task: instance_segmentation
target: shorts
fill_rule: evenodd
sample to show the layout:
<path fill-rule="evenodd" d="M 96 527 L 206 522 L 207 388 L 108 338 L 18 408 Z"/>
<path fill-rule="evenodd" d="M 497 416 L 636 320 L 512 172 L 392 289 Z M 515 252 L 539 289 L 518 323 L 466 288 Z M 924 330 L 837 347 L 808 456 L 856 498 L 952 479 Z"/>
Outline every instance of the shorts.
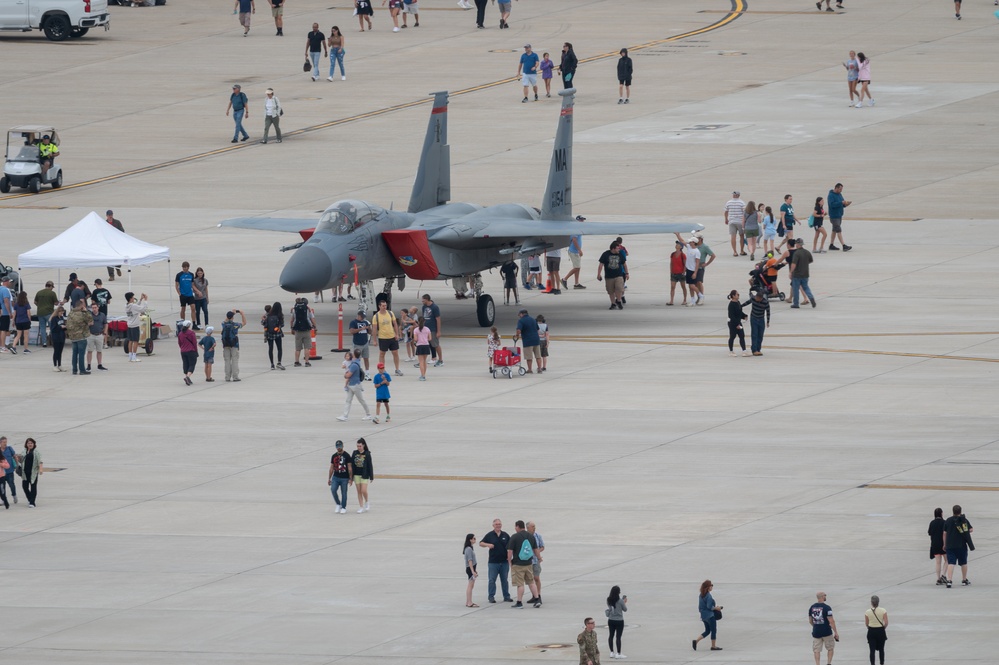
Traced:
<path fill-rule="evenodd" d="M 435 348 L 440 348 L 440 342 L 438 334 L 435 330 L 431 333 L 430 345 Z"/>
<path fill-rule="evenodd" d="M 823 226 L 824 218 L 815 217 L 812 224 L 812 228 L 822 228 Z"/>
<path fill-rule="evenodd" d="M 625 86 L 630 87 L 632 83 L 632 79 L 630 78 L 626 78 L 628 79 L 619 79 L 619 84 Z"/>
<path fill-rule="evenodd" d="M 180 305 L 183 306 L 190 305 L 194 305 L 195 297 L 192 295 L 189 296 L 181 295 L 179 297 Z"/>
<path fill-rule="evenodd" d="M 505 281 L 504 284 L 504 288 L 507 289 L 516 289 L 517 285 L 516 280 L 511 280 L 513 281 Z"/>
<path fill-rule="evenodd" d="M 521 84 L 526 87 L 529 86 L 537 86 L 537 74 L 526 74 L 526 73 L 522 75 Z"/>
<path fill-rule="evenodd" d="M 540 266 L 536 267 L 530 267 L 529 269 L 529 273 L 533 275 L 536 274 L 540 275 L 541 274 L 541 270 Z"/>
<path fill-rule="evenodd" d="M 859 78 L 855 75 L 848 75 L 847 80 L 849 82 L 856 82 Z"/>
<path fill-rule="evenodd" d="M 830 218 L 831 225 L 833 233 L 841 233 L 842 218 Z"/>
<path fill-rule="evenodd" d="M 376 398 L 376 403 L 380 403 L 389 404 L 390 398 L 378 398 L 377 400 Z"/>
<path fill-rule="evenodd" d="M 500 0 L 497 2 L 500 13 L 511 13 L 511 3 L 507 1 L 507 2 Z"/>
<path fill-rule="evenodd" d="M 688 269 L 685 273 L 685 280 L 688 285 L 696 284 L 696 277 L 694 271 Z"/>
<path fill-rule="evenodd" d="M 524 360 L 529 360 L 532 356 L 536 359 L 540 360 L 542 356 L 541 357 L 540 347 L 537 345 L 533 346 L 527 346 L 523 347 L 523 352 L 522 356 Z"/>
<path fill-rule="evenodd" d="M 129 327 L 127 330 L 127 342 L 139 342 L 140 338 L 140 327 Z"/>
<path fill-rule="evenodd" d="M 581 259 L 580 254 L 570 253 L 568 254 L 572 267 L 575 269 L 579 269 L 581 266 Z"/>
<path fill-rule="evenodd" d="M 697 271 L 696 282 L 701 284 L 704 280 L 704 273 L 705 269 L 702 267 Z"/>
<path fill-rule="evenodd" d="M 427 356 L 431 355 L 431 349 L 430 345 L 417 345 L 416 350 L 417 348 L 417 356 Z"/>
<path fill-rule="evenodd" d="M 534 563 L 536 564 L 532 564 L 532 572 L 535 578 L 537 578 L 540 576 L 542 569 L 541 565 L 538 563 Z"/>
<path fill-rule="evenodd" d="M 676 283 L 681 283 L 685 282 L 685 273 L 671 273 L 670 277 L 670 281 Z"/>
<path fill-rule="evenodd" d="M 859 79 L 859 82 L 862 83 L 868 83 L 868 84 L 872 81 L 868 80 Z"/>
<path fill-rule="evenodd" d="M 251 18 L 251 13 L 239 13 L 239 24 L 245 28 L 250 28 Z"/>
<path fill-rule="evenodd" d="M 466 566 L 465 571 L 468 578 L 470 580 L 474 578 L 475 574 L 469 566 Z"/>
<path fill-rule="evenodd" d="M 31 329 L 31 324 L 30 320 L 28 321 L 15 323 L 15 330 L 22 331 L 27 331 Z"/>
<path fill-rule="evenodd" d="M 311 331 L 304 331 L 294 330 L 295 348 L 296 351 L 311 350 Z"/>
<path fill-rule="evenodd" d="M 559 271 L 560 267 L 560 257 L 547 257 L 547 268 L 549 272 Z"/>
<path fill-rule="evenodd" d="M 616 277 L 614 278 L 605 278 L 605 285 L 606 291 L 609 295 L 613 295 L 624 290 L 624 277 Z"/>
<path fill-rule="evenodd" d="M 0 331 L 7 332 L 10 328 L 10 315 L 4 315 L 0 317 Z"/>
<path fill-rule="evenodd" d="M 833 635 L 826 636 L 817 638 L 813 637 L 812 642 L 813 652 L 820 652 L 824 648 L 829 652 L 833 652 L 835 645 L 835 640 Z"/>
<path fill-rule="evenodd" d="M 361 478 L 356 476 L 355 476 L 353 480 L 356 485 L 364 484 L 368 484 L 370 483 L 370 479 Z"/>
<path fill-rule="evenodd" d="M 360 351 L 361 353 L 360 358 L 365 359 L 369 359 L 369 344 L 363 345 L 356 345 L 352 347 L 352 351 Z"/>
<path fill-rule="evenodd" d="M 213 365 L 214 363 L 214 352 L 210 354 L 206 354 L 203 358 L 203 363 L 206 365 Z"/>
<path fill-rule="evenodd" d="M 765 230 L 763 234 L 763 241 L 774 241 L 776 238 L 776 231 L 769 231 Z"/>
<path fill-rule="evenodd" d="M 759 237 L 760 233 L 759 229 L 746 229 L 744 232 L 746 238 L 754 238 Z"/>
<path fill-rule="evenodd" d="M 540 348 L 541 358 L 545 358 L 549 357 L 548 346 L 547 342 L 541 341 Z"/>
<path fill-rule="evenodd" d="M 418 2 L 414 2 L 410 4 L 404 4 L 404 11 L 409 13 L 416 14 L 418 13 Z"/>
<path fill-rule="evenodd" d="M 87 351 L 90 352 L 94 351 L 99 352 L 103 351 L 104 345 L 104 335 L 90 335 L 87 339 Z"/>
<path fill-rule="evenodd" d="M 947 563 L 950 565 L 958 565 L 963 566 L 967 565 L 968 557 L 968 549 L 966 546 L 961 548 L 956 549 L 946 548 Z"/>
<path fill-rule="evenodd" d="M 378 339 L 379 352 L 398 351 L 399 349 L 398 340 L 394 338 L 389 339 Z"/>
<path fill-rule="evenodd" d="M 519 587 L 531 584 L 534 582 L 534 577 L 532 567 L 531 565 L 514 565 L 510 567 L 512 571 L 511 578 L 511 582 L 513 586 Z"/>
<path fill-rule="evenodd" d="M 742 223 L 729 223 L 728 226 L 730 236 L 734 236 L 744 232 L 744 227 Z"/>
<path fill-rule="evenodd" d="M 276 7 L 272 7 L 272 16 L 276 18 L 282 16 L 283 16 L 284 10 L 283 5 Z"/>

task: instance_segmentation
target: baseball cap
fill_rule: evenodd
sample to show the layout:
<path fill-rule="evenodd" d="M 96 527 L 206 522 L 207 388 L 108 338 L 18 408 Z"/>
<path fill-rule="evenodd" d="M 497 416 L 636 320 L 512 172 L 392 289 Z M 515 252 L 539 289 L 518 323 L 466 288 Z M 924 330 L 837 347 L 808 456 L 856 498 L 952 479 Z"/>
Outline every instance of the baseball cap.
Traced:
<path fill-rule="evenodd" d="M 231 319 L 233 318 L 235 313 L 232 311 L 227 311 L 226 316 L 227 319 Z"/>
<path fill-rule="evenodd" d="M 113 215 L 113 210 L 110 210 L 110 209 L 106 211 L 106 215 Z"/>
<path fill-rule="evenodd" d="M 739 197 L 741 194 L 741 192 L 737 190 L 734 190 L 732 194 L 735 197 Z"/>
<path fill-rule="evenodd" d="M 523 48 L 531 48 L 531 44 L 525 44 Z"/>
<path fill-rule="evenodd" d="M 235 84 L 231 87 L 233 87 L 233 89 L 241 89 L 241 86 L 239 84 Z"/>
<path fill-rule="evenodd" d="M 377 366 L 378 369 L 383 369 L 385 368 L 385 364 L 383 363 L 378 363 Z"/>
<path fill-rule="evenodd" d="M 265 94 L 273 94 L 274 92 L 273 88 L 267 88 L 265 92 Z"/>
<path fill-rule="evenodd" d="M 206 334 L 210 334 L 209 335 L 213 332 L 214 332 L 214 327 L 212 326 L 207 326 L 205 330 Z"/>
<path fill-rule="evenodd" d="M 342 440 L 337 440 L 335 444 L 335 447 L 338 448 L 343 448 L 344 446 L 344 444 Z"/>
<path fill-rule="evenodd" d="M 11 277 L 4 275 L 1 280 L 0 278 L 0 283 L 4 283 L 9 282 L 11 281 Z"/>
<path fill-rule="evenodd" d="M 519 314 L 528 314 L 528 310 L 526 308 L 524 309 L 519 310 Z"/>

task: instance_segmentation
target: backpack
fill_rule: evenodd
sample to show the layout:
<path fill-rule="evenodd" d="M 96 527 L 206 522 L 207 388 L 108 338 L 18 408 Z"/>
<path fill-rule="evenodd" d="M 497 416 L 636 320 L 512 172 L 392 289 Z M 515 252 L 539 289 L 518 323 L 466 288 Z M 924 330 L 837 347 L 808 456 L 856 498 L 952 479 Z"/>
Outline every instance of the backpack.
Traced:
<path fill-rule="evenodd" d="M 273 314 L 267 315 L 265 326 L 265 336 L 269 339 L 276 339 L 282 337 L 282 330 L 281 332 L 282 323 L 281 318 Z"/>
<path fill-rule="evenodd" d="M 356 365 L 359 378 L 359 380 L 363 382 L 365 379 L 365 373 L 359 361 L 354 360 L 349 367 L 350 368 Z"/>
<path fill-rule="evenodd" d="M 307 331 L 311 330 L 311 324 L 309 320 L 309 316 L 308 305 L 304 303 L 297 303 L 294 308 L 295 323 L 293 329 L 297 331 Z"/>
<path fill-rule="evenodd" d="M 223 347 L 235 347 L 238 341 L 237 334 L 238 329 L 235 323 L 230 321 L 225 321 L 222 325 L 221 339 Z"/>

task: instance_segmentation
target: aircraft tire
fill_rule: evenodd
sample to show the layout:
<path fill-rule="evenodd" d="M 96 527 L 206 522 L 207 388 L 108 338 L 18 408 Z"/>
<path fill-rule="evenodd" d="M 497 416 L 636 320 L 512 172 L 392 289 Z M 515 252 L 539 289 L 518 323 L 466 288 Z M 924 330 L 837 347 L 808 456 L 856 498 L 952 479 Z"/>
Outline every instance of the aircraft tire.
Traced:
<path fill-rule="evenodd" d="M 481 327 L 491 327 L 495 321 L 495 305 L 492 297 L 487 294 L 482 294 L 477 300 L 477 314 L 478 322 Z"/>

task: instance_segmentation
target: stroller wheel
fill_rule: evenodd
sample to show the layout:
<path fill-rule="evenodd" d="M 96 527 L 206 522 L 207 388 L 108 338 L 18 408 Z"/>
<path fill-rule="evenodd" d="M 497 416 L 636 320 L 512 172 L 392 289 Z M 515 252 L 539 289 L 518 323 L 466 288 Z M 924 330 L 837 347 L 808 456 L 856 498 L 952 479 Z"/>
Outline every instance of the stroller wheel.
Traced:
<path fill-rule="evenodd" d="M 498 371 L 496 370 L 495 369 L 492 373 L 492 377 L 495 379 L 498 378 Z"/>
<path fill-rule="evenodd" d="M 783 302 L 785 299 L 785 293 L 783 292 L 779 292 L 778 295 L 779 300 Z"/>
<path fill-rule="evenodd" d="M 519 375 L 521 376 L 525 376 L 527 372 L 526 368 L 520 367 L 518 371 Z"/>

